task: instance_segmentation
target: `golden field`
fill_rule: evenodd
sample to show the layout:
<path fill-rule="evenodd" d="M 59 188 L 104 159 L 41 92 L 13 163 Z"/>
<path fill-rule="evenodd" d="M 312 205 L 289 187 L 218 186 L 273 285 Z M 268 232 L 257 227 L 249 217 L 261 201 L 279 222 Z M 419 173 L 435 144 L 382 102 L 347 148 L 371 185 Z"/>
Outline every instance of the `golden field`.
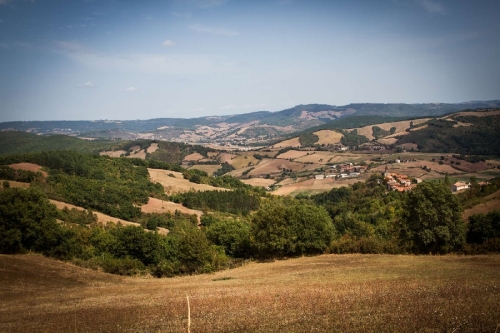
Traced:
<path fill-rule="evenodd" d="M 1 302 L 0 331 L 5 332 L 187 332 L 187 295 L 190 302 L 191 332 L 497 332 L 500 324 L 500 255 L 459 256 L 324 255 L 264 263 L 251 262 L 241 267 L 212 274 L 162 279 L 147 277 L 120 277 L 81 268 L 35 255 L 0 255 Z"/>

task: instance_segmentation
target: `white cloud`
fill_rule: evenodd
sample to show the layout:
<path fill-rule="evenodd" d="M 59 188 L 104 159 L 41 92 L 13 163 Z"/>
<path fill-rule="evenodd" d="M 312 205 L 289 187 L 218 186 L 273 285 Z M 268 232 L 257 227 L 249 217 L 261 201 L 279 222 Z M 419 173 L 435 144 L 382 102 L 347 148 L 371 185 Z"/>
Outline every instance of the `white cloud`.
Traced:
<path fill-rule="evenodd" d="M 136 87 L 132 86 L 129 87 L 124 90 L 125 91 L 130 92 L 134 92 L 138 90 Z"/>
<path fill-rule="evenodd" d="M 236 108 L 236 105 L 226 105 L 219 108 L 222 110 L 227 110 Z"/>
<path fill-rule="evenodd" d="M 82 84 L 79 84 L 79 87 L 87 88 L 91 88 L 95 86 L 89 81 L 90 82 L 86 82 Z"/>
<path fill-rule="evenodd" d="M 170 40 L 166 40 L 161 44 L 164 46 L 172 46 L 176 44 L 172 41 Z"/>
<path fill-rule="evenodd" d="M 210 27 L 199 25 L 191 25 L 188 27 L 192 30 L 199 32 L 226 36 L 236 36 L 240 33 L 236 30 L 230 30 L 222 28 Z"/>
<path fill-rule="evenodd" d="M 444 6 L 440 3 L 435 1 L 429 0 L 420 0 L 419 3 L 429 14 L 445 14 L 445 10 Z"/>

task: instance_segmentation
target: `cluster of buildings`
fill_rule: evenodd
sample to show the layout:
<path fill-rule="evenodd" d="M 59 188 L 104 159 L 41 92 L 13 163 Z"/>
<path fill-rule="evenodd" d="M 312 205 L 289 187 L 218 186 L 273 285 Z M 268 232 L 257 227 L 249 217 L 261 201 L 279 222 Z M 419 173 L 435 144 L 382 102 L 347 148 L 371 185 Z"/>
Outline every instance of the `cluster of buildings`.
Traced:
<path fill-rule="evenodd" d="M 333 172 L 333 169 L 339 173 L 331 173 L 321 174 L 315 175 L 315 179 L 335 178 L 336 179 L 354 178 L 359 177 L 362 172 L 366 171 L 367 167 L 365 166 L 356 166 L 351 163 L 339 165 L 331 165 L 330 168 Z"/>
<path fill-rule="evenodd" d="M 384 178 L 387 185 L 387 189 L 392 191 L 396 191 L 403 192 L 410 191 L 417 186 L 418 183 L 422 182 L 422 180 L 418 178 L 415 178 L 417 184 L 412 184 L 412 182 L 407 175 L 402 174 L 392 173 L 386 171 L 384 174 Z"/>

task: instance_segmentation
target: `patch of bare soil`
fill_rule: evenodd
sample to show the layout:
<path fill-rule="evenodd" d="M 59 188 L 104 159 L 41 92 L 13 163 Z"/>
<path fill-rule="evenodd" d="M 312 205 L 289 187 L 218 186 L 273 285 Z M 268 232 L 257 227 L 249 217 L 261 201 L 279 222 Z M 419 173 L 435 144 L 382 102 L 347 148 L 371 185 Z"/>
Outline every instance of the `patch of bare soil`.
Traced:
<path fill-rule="evenodd" d="M 204 156 L 199 153 L 196 152 L 186 156 L 184 159 L 184 161 L 197 161 L 204 158 Z"/>
<path fill-rule="evenodd" d="M 141 211 L 144 213 L 167 213 L 165 212 L 175 213 L 175 211 L 179 211 L 180 213 L 192 215 L 196 215 L 198 219 L 198 222 L 200 222 L 200 218 L 203 213 L 202 211 L 190 209 L 180 204 L 169 201 L 165 201 L 158 199 L 150 197 L 147 204 L 141 206 Z"/>
<path fill-rule="evenodd" d="M 114 151 L 106 151 L 98 153 L 102 156 L 102 155 L 106 155 L 112 157 L 119 157 L 126 154 L 127 152 L 124 150 L 118 150 Z"/>
<path fill-rule="evenodd" d="M 229 189 L 214 187 L 209 185 L 203 184 L 198 184 L 190 182 L 182 177 L 182 174 L 179 178 L 179 174 L 168 170 L 154 169 L 148 169 L 151 181 L 155 183 L 158 182 L 165 188 L 165 192 L 168 194 L 183 192 L 187 192 L 191 190 L 200 191 L 216 190 L 221 191 L 226 191 Z"/>
<path fill-rule="evenodd" d="M 6 180 L 9 184 L 11 189 L 12 188 L 30 188 L 30 183 L 19 182 L 10 180 Z M 3 184 L 3 183 L 5 180 L 0 179 L 0 184 Z M 2 186 L 4 185 L 1 185 Z"/>
<path fill-rule="evenodd" d="M 342 134 L 335 131 L 329 130 L 320 130 L 322 131 L 315 132 L 313 133 L 319 137 L 317 144 L 321 145 L 323 144 L 327 145 L 334 144 L 339 144 L 341 139 L 343 136 Z"/>
<path fill-rule="evenodd" d="M 253 186 L 262 187 L 267 187 L 273 185 L 275 182 L 276 181 L 272 179 L 258 178 L 253 178 L 249 179 L 242 179 L 241 181 L 246 184 Z"/>
<path fill-rule="evenodd" d="M 49 175 L 46 172 L 41 170 L 42 168 L 42 166 L 36 164 L 30 163 L 15 163 L 17 164 L 12 164 L 8 166 L 12 168 L 12 169 L 16 169 L 35 172 L 41 172 L 45 178 L 46 177 Z"/>
<path fill-rule="evenodd" d="M 274 148 L 294 147 L 299 147 L 301 146 L 298 137 L 283 141 L 272 146 Z"/>

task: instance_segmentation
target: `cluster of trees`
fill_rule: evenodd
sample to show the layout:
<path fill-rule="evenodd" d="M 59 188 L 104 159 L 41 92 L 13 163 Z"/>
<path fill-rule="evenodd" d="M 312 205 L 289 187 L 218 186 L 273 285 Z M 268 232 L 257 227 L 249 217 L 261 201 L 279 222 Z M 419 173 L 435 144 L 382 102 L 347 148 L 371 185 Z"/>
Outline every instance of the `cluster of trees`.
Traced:
<path fill-rule="evenodd" d="M 217 170 L 214 174 L 214 176 L 219 177 L 235 169 L 233 166 L 226 162 L 224 162 L 221 164 L 221 168 Z"/>
<path fill-rule="evenodd" d="M 233 191 L 206 191 L 200 192 L 190 191 L 185 193 L 177 194 L 171 197 L 172 201 L 181 203 L 185 206 L 192 209 L 208 210 L 231 213 L 231 214 L 248 215 L 250 212 L 259 209 L 260 199 L 259 194 L 243 189 L 238 189 Z"/>
<path fill-rule="evenodd" d="M 89 267 L 99 267 L 108 272 L 120 274 L 132 274 L 146 271 L 156 276 L 169 276 L 213 271 L 226 267 L 234 260 L 248 258 L 267 259 L 324 253 L 445 253 L 456 251 L 475 253 L 500 250 L 499 212 L 472 216 L 467 227 L 460 214 L 462 206 L 466 206 L 497 190 L 500 186 L 499 182 L 493 181 L 488 186 L 480 186 L 474 181 L 471 191 L 453 196 L 445 183 L 424 182 L 408 193 L 387 192 L 381 176 L 373 175 L 366 182 L 336 189 L 317 195 L 280 198 L 267 195 L 229 176 L 211 177 L 201 171 L 191 170 L 185 172 L 185 178 L 208 182 L 217 181 L 220 186 L 234 187 L 232 191 L 189 192 L 165 198 L 161 185 L 150 183 L 146 166 L 138 160 L 120 158 L 116 159 L 73 152 L 46 152 L 19 156 L 4 157 L 0 161 L 5 163 L 32 162 L 49 168 L 49 175 L 45 182 L 33 180 L 31 190 L 7 189 L 0 190 L 0 253 L 18 253 L 36 251 L 52 257 L 74 261 Z M 138 206 L 147 202 L 149 195 L 181 202 L 187 207 L 206 211 L 199 228 L 197 217 L 177 213 L 157 214 L 142 214 Z M 144 227 L 98 227 L 93 210 L 140 223 Z M 84 207 L 86 211 L 58 210 L 48 201 L 48 196 Z M 158 235 L 157 227 L 169 228 L 168 236 Z M 12 170 L 2 168 L 8 175 Z"/>
<path fill-rule="evenodd" d="M 298 140 L 302 147 L 312 147 L 318 142 L 319 138 L 318 136 L 310 132 L 306 132 L 299 135 L 299 139 Z"/>
<path fill-rule="evenodd" d="M 500 137 L 498 134 L 500 131 L 500 116 L 486 116 L 482 117 L 464 116 L 454 116 L 452 121 L 438 119 L 434 119 L 427 122 L 427 127 L 417 131 L 413 131 L 399 139 L 398 144 L 407 143 L 416 143 L 421 151 L 430 152 L 449 152 L 468 155 L 500 155 Z M 459 122 L 473 124 L 473 126 L 462 126 L 454 127 Z"/>

